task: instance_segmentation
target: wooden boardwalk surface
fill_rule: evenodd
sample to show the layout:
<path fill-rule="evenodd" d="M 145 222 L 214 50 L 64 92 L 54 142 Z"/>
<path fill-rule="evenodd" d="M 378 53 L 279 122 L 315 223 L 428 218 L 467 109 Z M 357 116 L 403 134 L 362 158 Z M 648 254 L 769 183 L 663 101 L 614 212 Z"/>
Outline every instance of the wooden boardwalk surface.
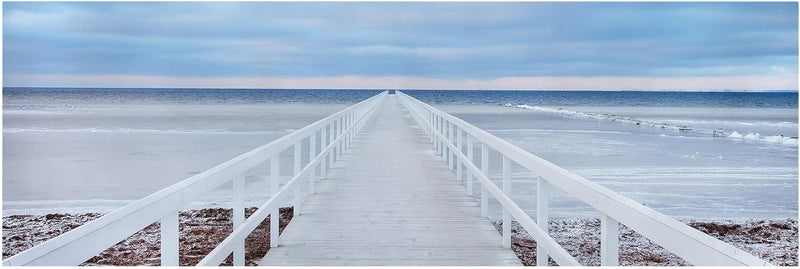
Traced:
<path fill-rule="evenodd" d="M 465 194 L 465 188 L 455 181 L 455 174 L 435 155 L 431 145 L 421 133 L 408 113 L 394 95 L 390 95 L 362 134 L 327 178 L 319 183 L 316 192 L 300 208 L 301 215 L 294 218 L 281 235 L 279 247 L 270 249 L 259 265 L 518 265 L 522 265 L 512 250 L 501 248 L 501 235 L 487 219 L 480 217 L 480 210 L 475 200 Z"/>

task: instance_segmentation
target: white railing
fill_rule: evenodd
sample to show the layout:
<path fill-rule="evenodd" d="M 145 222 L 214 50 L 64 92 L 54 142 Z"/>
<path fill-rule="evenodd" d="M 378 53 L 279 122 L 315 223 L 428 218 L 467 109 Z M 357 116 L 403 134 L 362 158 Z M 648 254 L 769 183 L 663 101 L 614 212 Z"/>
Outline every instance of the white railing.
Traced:
<path fill-rule="evenodd" d="M 234 231 L 198 264 L 217 266 L 233 252 L 233 265 L 244 266 L 244 239 L 270 214 L 270 246 L 274 247 L 278 245 L 279 204 L 291 191 L 296 207 L 301 201 L 300 192 L 301 182 L 308 180 L 309 194 L 313 193 L 316 179 L 325 177 L 326 170 L 341 158 L 342 153 L 361 130 L 385 98 L 387 91 L 379 94 L 320 120 L 292 133 L 150 195 L 144 198 L 59 236 L 4 260 L 3 266 L 40 265 L 78 265 L 155 222 L 161 221 L 161 266 L 177 266 L 179 259 L 179 227 L 178 210 L 201 195 L 233 180 L 233 217 Z M 263 164 L 270 163 L 270 198 L 245 220 L 244 215 L 244 172 Z M 279 163 L 280 153 L 293 148 L 294 169 L 292 178 L 279 189 Z M 308 142 L 309 162 L 301 168 L 301 145 Z M 316 152 L 317 143 L 321 150 Z M 295 214 L 300 210 L 295 207 Z"/>
<path fill-rule="evenodd" d="M 466 168 L 466 193 L 473 194 L 473 176 L 481 185 L 480 203 L 482 216 L 487 216 L 489 194 L 501 204 L 503 210 L 502 245 L 508 249 L 511 243 L 510 226 L 512 216 L 532 235 L 537 243 L 537 266 L 547 266 L 549 256 L 560 265 L 579 265 L 548 233 L 548 189 L 553 185 L 601 212 L 601 265 L 614 266 L 619 264 L 619 223 L 623 224 L 694 265 L 732 265 L 765 266 L 770 264 L 733 246 L 712 237 L 611 190 L 568 171 L 499 138 L 462 120 L 398 91 L 397 94 L 433 144 L 436 150 L 448 164 L 450 168 L 456 170 L 457 180 L 462 180 L 462 167 Z M 536 222 L 509 198 L 510 182 L 510 170 L 513 162 L 538 176 Z M 502 190 L 487 178 L 489 162 L 488 154 L 491 149 L 502 155 Z M 476 166 L 473 156 L 473 140 L 481 145 L 481 165 Z"/>

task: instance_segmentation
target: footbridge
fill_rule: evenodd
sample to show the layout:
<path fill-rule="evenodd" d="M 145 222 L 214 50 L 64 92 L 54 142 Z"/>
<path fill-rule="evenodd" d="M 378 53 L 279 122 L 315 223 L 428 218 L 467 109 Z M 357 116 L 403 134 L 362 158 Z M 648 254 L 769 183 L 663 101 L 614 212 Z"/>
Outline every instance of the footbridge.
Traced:
<path fill-rule="evenodd" d="M 197 265 L 216 266 L 232 255 L 234 265 L 244 265 L 245 239 L 269 216 L 277 216 L 280 206 L 293 205 L 295 216 L 280 236 L 269 237 L 270 250 L 258 264 L 265 266 L 298 265 L 522 265 L 511 249 L 511 221 L 515 220 L 533 237 L 537 245 L 537 265 L 547 266 L 551 258 L 557 265 L 580 266 L 576 259 L 548 234 L 548 190 L 557 188 L 595 208 L 601 215 L 601 264 L 611 266 L 619 264 L 619 236 L 621 223 L 694 265 L 770 265 L 762 260 L 617 193 L 555 165 L 462 120 L 398 91 L 394 94 L 383 92 L 285 136 L 164 189 L 46 242 L 4 260 L 2 265 L 78 265 L 153 223 L 161 222 L 161 265 L 179 265 L 179 210 L 204 194 L 226 184 L 232 185 L 233 232 Z M 537 175 L 537 192 L 529 194 L 537 198 L 536 215 L 530 216 L 508 196 L 511 188 L 510 172 L 513 165 Z M 244 194 L 248 184 L 244 175 L 253 171 L 269 182 L 268 197 L 251 216 L 245 218 Z M 502 209 L 502 229 L 498 232 L 488 218 L 490 198 L 497 201 Z M 499 187 L 488 176 L 489 165 L 503 168 Z M 288 157 L 292 163 L 293 171 L 280 171 L 280 161 Z M 502 155 L 502 163 L 490 163 L 489 152 Z M 270 234 L 278 235 L 278 221 L 270 221 Z"/>

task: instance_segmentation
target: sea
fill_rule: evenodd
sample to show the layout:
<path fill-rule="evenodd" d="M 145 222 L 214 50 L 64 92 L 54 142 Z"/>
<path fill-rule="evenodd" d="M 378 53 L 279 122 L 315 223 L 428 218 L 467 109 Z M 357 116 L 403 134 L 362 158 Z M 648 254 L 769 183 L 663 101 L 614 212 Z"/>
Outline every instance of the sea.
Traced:
<path fill-rule="evenodd" d="M 798 92 L 699 92 L 406 90 L 408 94 L 456 116 L 538 156 L 667 215 L 680 219 L 720 220 L 798 218 Z M 64 88 L 3 88 L 3 160 L 2 199 L 4 215 L 62 212 L 108 212 L 213 167 L 225 161 L 281 137 L 377 93 L 382 90 L 177 89 Z M 532 215 L 536 212 L 536 174 L 515 166 L 512 170 L 512 199 Z M 597 211 L 562 191 L 552 190 L 549 214 L 555 218 L 597 217 Z M 257 205 L 267 197 L 265 171 L 251 171 L 247 176 L 248 205 Z M 230 186 L 226 184 L 186 207 L 228 206 L 231 199 Z M 499 154 L 491 153 L 490 178 L 500 182 Z M 499 217 L 499 205 L 491 200 L 492 216 Z M 282 166 L 291 166 L 291 161 L 283 160 Z"/>

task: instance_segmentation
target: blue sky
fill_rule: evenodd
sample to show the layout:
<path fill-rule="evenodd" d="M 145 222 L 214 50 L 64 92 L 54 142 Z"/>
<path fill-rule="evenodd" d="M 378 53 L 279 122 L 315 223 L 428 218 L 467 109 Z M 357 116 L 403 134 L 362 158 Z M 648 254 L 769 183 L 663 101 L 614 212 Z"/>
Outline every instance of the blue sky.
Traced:
<path fill-rule="evenodd" d="M 798 3 L 465 3 L 449 2 L 427 3 L 357 3 L 155 2 L 145 3 L 3 2 L 3 78 L 4 86 L 192 87 L 321 88 L 406 88 L 543 89 L 623 89 L 708 90 L 733 89 L 748 90 L 797 89 L 798 59 Z"/>

